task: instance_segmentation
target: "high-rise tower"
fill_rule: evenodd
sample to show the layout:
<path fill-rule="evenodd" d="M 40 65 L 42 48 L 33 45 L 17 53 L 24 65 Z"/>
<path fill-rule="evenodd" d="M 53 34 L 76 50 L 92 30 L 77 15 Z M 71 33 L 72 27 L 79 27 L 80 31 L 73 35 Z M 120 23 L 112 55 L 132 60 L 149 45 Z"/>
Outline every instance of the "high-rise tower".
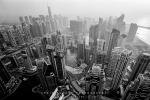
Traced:
<path fill-rule="evenodd" d="M 92 69 L 91 69 L 89 74 L 87 75 L 86 80 L 85 89 L 86 93 L 86 97 L 87 99 L 85 100 L 89 100 L 93 99 L 97 100 L 101 100 L 102 90 L 103 92 L 103 85 L 105 84 L 103 84 L 105 80 L 105 76 L 104 78 L 105 74 L 103 68 L 102 70 L 102 65 L 100 64 L 93 64 Z"/>
<path fill-rule="evenodd" d="M 44 60 L 42 59 L 37 59 L 36 62 L 38 75 L 40 79 L 41 83 L 42 89 L 44 92 L 48 92 L 48 88 L 45 77 L 43 72 Z"/>
<path fill-rule="evenodd" d="M 97 50 L 104 51 L 105 44 L 105 40 L 103 39 L 97 39 Z"/>
<path fill-rule="evenodd" d="M 23 23 L 24 21 L 23 17 L 19 17 L 20 21 L 20 23 Z"/>
<path fill-rule="evenodd" d="M 63 56 L 65 56 L 60 52 L 55 53 L 57 52 L 53 52 L 54 57 L 54 61 L 55 65 L 56 76 L 60 82 L 64 82 L 66 77 L 65 69 L 64 66 L 65 68 L 64 64 L 64 60 Z"/>
<path fill-rule="evenodd" d="M 96 56 L 96 64 L 105 64 L 106 56 L 106 52 L 104 51 L 97 51 Z"/>
<path fill-rule="evenodd" d="M 25 16 L 25 20 L 28 25 L 29 25 L 29 21 L 28 16 Z"/>
<path fill-rule="evenodd" d="M 77 58 L 79 59 L 83 59 L 84 57 L 84 48 L 83 41 L 78 41 L 77 48 L 78 49 L 77 52 Z"/>
<path fill-rule="evenodd" d="M 116 70 L 115 70 L 113 78 L 111 84 L 111 90 L 116 91 L 118 88 L 122 79 L 123 73 L 124 75 L 124 70 L 126 67 L 126 65 L 130 56 L 132 53 L 132 52 L 128 50 L 123 50 L 125 51 L 122 51 L 121 55 L 118 61 L 117 60 Z"/>
<path fill-rule="evenodd" d="M 49 18 L 53 19 L 52 18 L 52 15 L 50 7 L 47 5 L 48 9 Z"/>
<path fill-rule="evenodd" d="M 141 74 L 145 72 L 145 70 L 147 67 L 150 61 L 150 54 L 148 53 L 143 53 L 141 54 L 137 57 L 136 62 L 132 70 L 132 72 L 129 79 L 128 80 L 128 84 L 130 84 L 130 82 L 134 80 L 136 77 L 137 79 L 137 77 L 141 72 Z"/>
<path fill-rule="evenodd" d="M 9 40 L 10 40 L 12 46 L 17 46 L 17 44 L 14 36 L 12 32 L 13 31 L 9 29 L 5 32 L 7 32 Z"/>
<path fill-rule="evenodd" d="M 130 27 L 127 38 L 127 42 L 133 42 L 134 40 L 134 38 L 138 28 L 137 24 L 133 23 L 131 23 Z"/>
<path fill-rule="evenodd" d="M 123 50 L 123 48 L 119 47 L 115 47 L 112 51 L 111 55 L 110 58 L 111 56 L 110 60 L 107 70 L 107 76 L 109 77 L 113 77 L 114 73 L 116 69 L 116 65 L 118 61 L 119 57 L 120 59 L 121 53 Z"/>
<path fill-rule="evenodd" d="M 84 62 L 87 64 L 91 63 L 90 62 L 90 49 L 92 49 L 88 46 L 86 46 L 85 49 L 85 57 L 83 58 L 85 58 Z"/>
<path fill-rule="evenodd" d="M 116 48 L 118 41 L 118 40 L 120 33 L 117 29 L 113 29 L 111 33 L 111 34 L 108 47 L 107 54 L 107 58 L 108 62 L 109 62 L 112 50 L 112 48 L 113 50 L 115 46 Z"/>

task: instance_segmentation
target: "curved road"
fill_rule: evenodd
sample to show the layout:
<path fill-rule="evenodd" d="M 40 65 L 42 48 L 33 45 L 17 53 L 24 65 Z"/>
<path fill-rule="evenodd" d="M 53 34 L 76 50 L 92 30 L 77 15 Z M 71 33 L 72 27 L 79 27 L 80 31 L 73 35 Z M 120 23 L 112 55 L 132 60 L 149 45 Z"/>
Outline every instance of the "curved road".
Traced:
<path fill-rule="evenodd" d="M 95 61 L 95 54 L 93 54 L 92 59 L 92 60 L 88 66 L 86 67 L 84 73 L 83 71 L 83 75 L 78 79 L 82 79 L 80 78 L 85 77 L 89 70 L 93 65 Z"/>
<path fill-rule="evenodd" d="M 71 85 L 73 87 L 75 91 L 81 94 L 85 95 L 86 94 L 85 90 L 82 89 L 78 84 L 76 80 L 78 79 L 71 73 L 72 72 L 66 71 L 67 75 L 68 76 L 70 77 L 68 77 Z"/>
<path fill-rule="evenodd" d="M 77 92 L 84 95 L 86 94 L 85 90 L 84 90 L 78 85 L 77 80 L 78 80 L 85 76 L 88 72 L 88 70 L 92 67 L 94 62 L 95 62 L 95 54 L 93 54 L 92 60 L 90 64 L 86 67 L 84 73 L 83 71 L 83 75 L 80 75 L 82 76 L 78 79 L 77 78 L 76 76 L 69 71 L 66 70 L 66 73 L 69 79 L 71 85 L 74 89 L 75 91 L 76 89 L 76 93 Z M 74 59 L 69 59 L 72 60 Z M 68 58 L 70 58 L 69 56 Z M 71 58 L 72 58 L 72 57 L 71 56 Z"/>

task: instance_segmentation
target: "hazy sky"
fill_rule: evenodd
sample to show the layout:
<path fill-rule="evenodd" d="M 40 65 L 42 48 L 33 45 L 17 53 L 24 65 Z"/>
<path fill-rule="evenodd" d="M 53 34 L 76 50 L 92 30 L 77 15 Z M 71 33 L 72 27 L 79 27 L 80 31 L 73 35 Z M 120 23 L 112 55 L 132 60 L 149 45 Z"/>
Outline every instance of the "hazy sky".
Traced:
<path fill-rule="evenodd" d="M 56 14 L 60 14 L 66 16 L 67 16 L 71 19 L 75 19 L 77 16 L 84 17 L 91 17 L 96 19 L 97 21 L 99 16 L 105 19 L 111 15 L 114 17 L 117 16 L 117 17 L 121 15 L 121 13 L 125 14 L 125 21 L 128 23 L 134 22 L 140 25 L 146 26 L 150 26 L 150 0 L 0 0 L 0 19 L 6 19 L 17 18 L 18 20 L 18 16 L 23 16 L 28 15 L 37 16 L 40 14 L 48 15 L 47 8 L 47 1 L 51 9 L 53 15 Z"/>

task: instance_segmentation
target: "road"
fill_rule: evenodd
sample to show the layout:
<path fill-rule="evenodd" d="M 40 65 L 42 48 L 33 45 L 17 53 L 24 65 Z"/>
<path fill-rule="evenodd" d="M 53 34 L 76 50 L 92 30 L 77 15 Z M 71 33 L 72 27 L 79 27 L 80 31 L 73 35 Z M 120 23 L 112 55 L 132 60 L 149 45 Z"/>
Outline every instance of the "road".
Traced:
<path fill-rule="evenodd" d="M 82 89 L 78 84 L 76 80 L 78 79 L 71 73 L 72 72 L 66 71 L 66 73 L 69 79 L 70 84 L 76 92 L 84 95 L 86 94 L 85 90 Z"/>
<path fill-rule="evenodd" d="M 83 75 L 78 79 L 82 79 L 81 78 L 86 76 L 89 70 L 93 65 L 95 61 L 95 51 L 94 51 L 91 62 L 90 63 L 85 69 L 85 72 L 84 70 Z"/>

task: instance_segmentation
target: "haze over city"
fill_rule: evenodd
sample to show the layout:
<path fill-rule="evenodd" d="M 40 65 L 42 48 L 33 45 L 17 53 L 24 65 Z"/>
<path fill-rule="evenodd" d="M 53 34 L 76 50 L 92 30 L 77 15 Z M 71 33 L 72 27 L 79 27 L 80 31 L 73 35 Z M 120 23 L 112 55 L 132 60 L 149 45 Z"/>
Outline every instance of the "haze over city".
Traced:
<path fill-rule="evenodd" d="M 19 21 L 19 16 L 23 16 L 27 15 L 38 16 L 39 14 L 48 15 L 47 10 L 47 2 L 50 7 L 51 7 L 52 13 L 52 15 L 56 14 L 60 14 L 69 17 L 69 19 L 76 19 L 78 15 L 79 16 L 83 18 L 84 17 L 88 17 L 95 18 L 95 20 L 98 20 L 98 17 L 104 18 L 105 19 L 109 17 L 110 15 L 114 17 L 116 16 L 117 17 L 121 15 L 122 13 L 125 14 L 125 18 L 124 21 L 128 24 L 133 23 L 137 23 L 138 25 L 145 26 L 150 26 L 150 1 L 148 0 L 0 0 L 0 22 L 8 20 L 12 20 Z"/>
<path fill-rule="evenodd" d="M 150 5 L 150 0 L 0 0 L 0 100 L 150 100 Z"/>

